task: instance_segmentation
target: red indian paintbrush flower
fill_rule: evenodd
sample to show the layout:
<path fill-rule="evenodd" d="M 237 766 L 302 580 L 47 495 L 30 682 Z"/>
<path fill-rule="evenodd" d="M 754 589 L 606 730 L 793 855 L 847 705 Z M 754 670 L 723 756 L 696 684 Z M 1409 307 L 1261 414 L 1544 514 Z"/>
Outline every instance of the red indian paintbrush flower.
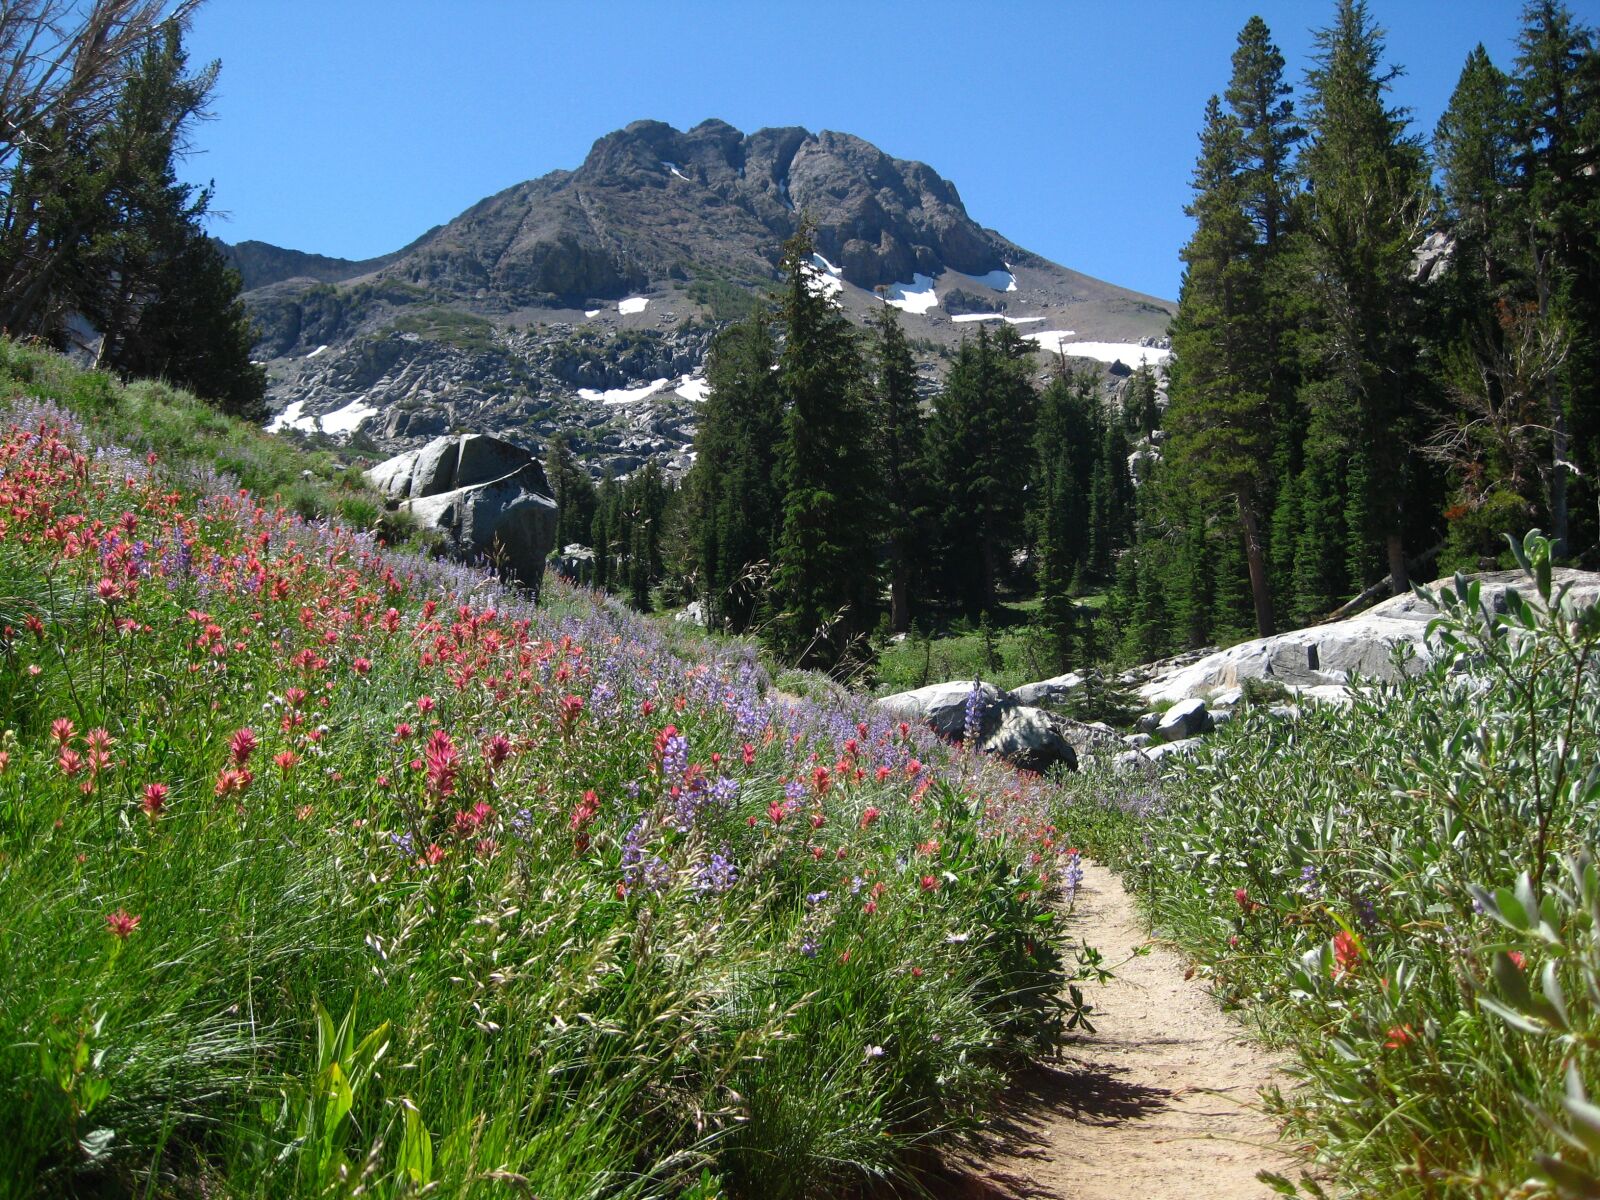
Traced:
<path fill-rule="evenodd" d="M 124 909 L 119 909 L 105 916 L 106 924 L 109 932 L 120 941 L 125 941 L 140 924 L 142 917 L 131 914 Z"/>
<path fill-rule="evenodd" d="M 252 729 L 248 728 L 241 728 L 234 733 L 230 739 L 230 756 L 235 767 L 243 768 L 258 745 L 257 739 Z"/>
<path fill-rule="evenodd" d="M 1360 963 L 1362 956 L 1361 950 L 1355 938 L 1348 932 L 1341 930 L 1333 936 L 1333 948 L 1335 961 L 1333 972 L 1335 978 L 1355 972 Z"/>
<path fill-rule="evenodd" d="M 453 794 L 455 777 L 460 761 L 459 753 L 449 734 L 443 730 L 436 730 L 430 737 L 424 749 L 424 761 L 427 769 L 429 789 L 437 796 L 441 797 Z"/>
<path fill-rule="evenodd" d="M 146 784 L 143 790 L 141 808 L 148 820 L 153 822 L 159 818 L 165 810 L 166 799 L 169 793 L 168 784 L 157 782 Z"/>

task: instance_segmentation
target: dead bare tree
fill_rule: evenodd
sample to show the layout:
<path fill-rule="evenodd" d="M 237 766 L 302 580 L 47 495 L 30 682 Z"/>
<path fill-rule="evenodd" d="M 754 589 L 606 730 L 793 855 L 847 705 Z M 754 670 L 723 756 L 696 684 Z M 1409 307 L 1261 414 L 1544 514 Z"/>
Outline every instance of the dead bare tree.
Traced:
<path fill-rule="evenodd" d="M 1457 407 L 1434 434 L 1424 451 L 1453 469 L 1462 486 L 1460 502 L 1472 509 L 1484 504 L 1493 492 L 1508 493 L 1526 501 L 1530 514 L 1540 508 L 1554 515 L 1561 506 L 1565 463 L 1558 421 L 1551 418 L 1553 385 L 1567 357 L 1571 340 L 1569 330 L 1542 305 L 1501 299 L 1496 306 L 1493 321 L 1456 348 L 1446 362 L 1450 393 Z"/>

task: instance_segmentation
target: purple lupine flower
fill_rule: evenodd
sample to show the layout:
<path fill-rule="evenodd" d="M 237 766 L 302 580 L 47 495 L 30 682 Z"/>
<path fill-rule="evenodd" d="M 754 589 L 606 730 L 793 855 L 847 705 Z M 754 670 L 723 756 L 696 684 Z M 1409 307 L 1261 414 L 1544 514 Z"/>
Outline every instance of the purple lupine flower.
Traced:
<path fill-rule="evenodd" d="M 731 889 L 737 881 L 739 874 L 738 870 L 731 858 L 728 848 L 725 846 L 715 854 L 695 872 L 694 888 L 702 894 L 722 894 Z"/>
<path fill-rule="evenodd" d="M 983 697 L 981 681 L 975 678 L 965 704 L 963 735 L 963 744 L 969 748 L 975 747 L 981 727 L 981 714 Z"/>

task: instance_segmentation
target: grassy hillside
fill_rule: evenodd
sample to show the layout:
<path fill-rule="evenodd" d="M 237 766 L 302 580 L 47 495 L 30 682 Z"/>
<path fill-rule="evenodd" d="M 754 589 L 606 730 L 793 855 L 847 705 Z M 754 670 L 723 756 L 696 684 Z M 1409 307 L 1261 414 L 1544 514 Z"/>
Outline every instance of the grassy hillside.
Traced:
<path fill-rule="evenodd" d="M 552 582 L 542 609 L 472 572 L 381 548 L 371 535 L 305 517 L 366 498 L 334 471 L 155 384 L 123 388 L 37 352 L 4 345 L 0 440 L 0 1074 L 0 1195 L 253 1196 L 823 1196 L 902 1171 L 913 1151 L 982 1119 L 1010 1062 L 1050 1044 L 1062 1027 L 1063 946 L 1051 918 L 1077 861 L 1049 822 L 1050 790 L 866 712 L 774 701 L 754 660 L 736 649 L 683 658 L 651 626 Z"/>
<path fill-rule="evenodd" d="M 82 370 L 53 352 L 0 338 L 0 403 L 24 398 L 57 404 L 98 441 L 143 454 L 154 454 L 166 472 L 224 473 L 260 497 L 277 499 L 301 517 L 336 519 L 360 529 L 374 531 L 393 544 L 416 536 L 407 518 L 384 510 L 382 497 L 331 451 L 307 452 L 250 424 L 224 415 L 187 392 L 156 381 L 136 381 L 126 386 L 107 373 Z"/>

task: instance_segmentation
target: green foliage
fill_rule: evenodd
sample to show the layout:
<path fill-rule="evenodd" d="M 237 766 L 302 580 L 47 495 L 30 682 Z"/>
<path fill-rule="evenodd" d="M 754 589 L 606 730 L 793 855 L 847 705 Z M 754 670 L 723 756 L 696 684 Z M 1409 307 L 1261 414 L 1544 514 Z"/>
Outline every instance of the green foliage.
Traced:
<path fill-rule="evenodd" d="M 493 324 L 485 318 L 463 310 L 439 306 L 431 306 L 418 311 L 404 310 L 389 326 L 390 331 L 400 333 L 414 333 L 426 340 L 440 342 L 471 352 L 488 353 L 497 349 Z"/>
<path fill-rule="evenodd" d="M 981 326 L 975 339 L 962 344 L 928 426 L 928 471 L 937 503 L 936 521 L 942 560 L 941 593 L 973 615 L 993 606 L 1009 557 L 1021 542 L 1026 524 L 1026 483 L 1032 473 L 1032 439 L 1038 399 L 1028 375 L 1029 349 L 1009 324 L 992 337 Z"/>
<path fill-rule="evenodd" d="M 889 630 L 902 633 L 910 627 L 912 582 L 925 574 L 931 502 L 926 471 L 926 426 L 917 397 L 915 364 L 895 309 L 885 302 L 879 309 L 872 367 L 871 405 L 876 455 L 883 482 L 883 534 L 887 544 L 890 594 Z"/>
<path fill-rule="evenodd" d="M 142 453 L 154 454 L 173 469 L 226 472 L 259 495 L 293 497 L 293 506 L 306 517 L 343 517 L 352 525 L 377 532 L 393 544 L 411 542 L 418 533 L 407 515 L 386 511 L 381 495 L 366 485 L 359 472 L 329 452 L 305 452 L 289 441 L 263 432 L 255 423 L 226 415 L 189 393 L 153 380 L 121 384 L 105 373 L 82 370 L 52 352 L 0 338 L 0 401 L 26 396 L 55 402 L 81 418 L 106 440 Z"/>
<path fill-rule="evenodd" d="M 782 489 L 782 517 L 767 607 L 771 615 L 763 634 L 782 659 L 805 666 L 836 667 L 865 656 L 864 638 L 875 626 L 879 601 L 876 557 L 881 491 L 876 473 L 864 368 L 855 333 L 835 301 L 810 281 L 812 245 L 809 227 L 803 226 L 785 246 L 783 268 L 786 278 L 781 315 L 785 335 L 776 373 L 783 411 L 783 434 L 776 469 Z"/>
<path fill-rule="evenodd" d="M 754 315 L 761 306 L 760 296 L 754 285 L 701 274 L 688 285 L 686 292 L 689 300 L 707 309 L 713 321 L 743 321 Z"/>
<path fill-rule="evenodd" d="M 159 376 L 194 392 L 232 414 L 257 420 L 264 415 L 265 372 L 251 363 L 253 330 L 239 299 L 240 282 L 202 228 L 213 194 L 178 181 L 175 172 L 190 127 L 202 116 L 215 86 L 217 63 L 188 75 L 179 17 L 137 35 L 150 14 L 111 18 L 95 10 L 108 27 L 86 38 L 73 70 L 104 71 L 104 80 L 75 79 L 81 100 L 114 83 L 117 93 L 75 109 L 70 105 L 39 123 L 0 162 L 0 328 L 64 341 L 69 314 L 76 314 L 101 330 L 99 361 L 122 372 Z M 24 11 L 7 15 L 8 32 L 21 45 L 54 44 L 44 16 Z M 7 126 L 19 130 L 34 116 L 7 108 Z M 121 42 L 120 61 L 95 61 L 100 49 Z"/>
<path fill-rule="evenodd" d="M 778 451 L 782 438 L 782 398 L 773 369 L 776 359 L 769 314 L 760 312 L 720 333 L 712 343 L 705 370 L 711 390 L 701 409 L 696 443 L 697 457 L 685 485 L 697 590 L 712 625 L 743 633 L 755 618 L 770 571 L 782 516 L 782 496 L 776 476 Z"/>
<path fill-rule="evenodd" d="M 1484 1198 L 1515 1192 L 1537 1160 L 1563 1190 L 1592 1169 L 1582 1091 L 1593 1089 L 1600 1014 L 1593 997 L 1593 843 L 1600 825 L 1600 608 L 1574 609 L 1551 586 L 1549 542 L 1534 536 L 1514 547 L 1527 582 L 1495 613 L 1475 582 L 1459 578 L 1437 596 L 1437 660 L 1402 683 L 1363 690 L 1348 709 L 1317 708 L 1285 721 L 1253 708 L 1214 737 L 1209 754 L 1162 777 L 1157 792 L 1120 789 L 1083 798 L 1096 815 L 1074 810 L 1077 835 L 1124 868 L 1161 930 L 1187 948 L 1224 998 L 1242 1004 L 1268 1035 L 1290 1047 L 1300 1084 L 1280 1105 L 1293 1133 L 1316 1146 L 1316 1172 L 1362 1196 Z"/>
<path fill-rule="evenodd" d="M 570 433 L 562 432 L 551 439 L 545 466 L 552 493 L 560 511 L 556 542 L 557 550 L 573 543 L 588 544 L 598 504 L 597 490 L 588 472 L 574 457 L 570 448 Z"/>

